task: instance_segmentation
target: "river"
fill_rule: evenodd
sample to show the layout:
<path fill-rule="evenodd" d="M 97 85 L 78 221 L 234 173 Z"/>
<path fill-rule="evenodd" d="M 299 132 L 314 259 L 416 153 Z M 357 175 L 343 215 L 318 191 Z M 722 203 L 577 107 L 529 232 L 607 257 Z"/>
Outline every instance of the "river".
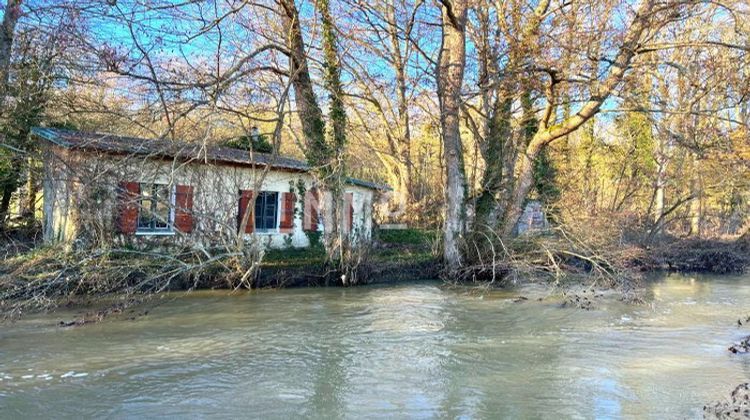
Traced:
<path fill-rule="evenodd" d="M 519 291 L 472 292 L 447 288 L 436 282 L 374 287 L 297 289 L 240 293 L 202 292 L 170 295 L 149 306 L 149 314 L 132 320 L 108 320 L 78 328 L 60 328 L 55 324 L 71 314 L 61 311 L 0 326 L 0 417 L 136 418 L 161 416 L 287 418 L 292 417 L 333 418 L 402 417 L 415 418 L 699 418 L 703 404 L 727 396 L 736 385 L 750 378 L 750 357 L 729 354 L 726 347 L 750 332 L 735 325 L 739 315 L 750 315 L 750 276 L 724 277 L 668 275 L 649 283 L 645 306 L 628 306 L 612 298 L 600 298 L 592 311 L 561 307 L 559 298 L 513 302 Z M 520 291 L 533 297 L 544 292 L 533 289 Z"/>

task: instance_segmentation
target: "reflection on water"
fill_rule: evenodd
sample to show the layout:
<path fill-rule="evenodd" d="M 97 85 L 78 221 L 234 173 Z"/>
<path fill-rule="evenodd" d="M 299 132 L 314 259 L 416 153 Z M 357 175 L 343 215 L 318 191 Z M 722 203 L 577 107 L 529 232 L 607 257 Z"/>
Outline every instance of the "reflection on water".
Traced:
<path fill-rule="evenodd" d="M 26 319 L 0 329 L 0 417 L 153 417 L 159 415 L 225 417 L 276 417 L 359 418 L 372 416 L 478 418 L 642 417 L 659 418 L 697 417 L 704 403 L 724 396 L 737 384 L 750 378 L 750 359 L 728 354 L 727 345 L 747 333 L 732 322 L 747 311 L 750 300 L 750 277 L 704 277 L 668 276 L 652 283 L 646 305 L 634 307 L 606 300 L 593 312 L 562 308 L 553 300 L 513 303 L 511 292 L 494 292 L 483 295 L 443 289 L 436 283 L 349 289 L 309 289 L 229 295 L 219 292 L 197 292 L 167 300 L 136 321 L 109 321 L 81 328 L 61 329 L 54 325 L 64 314 Z"/>

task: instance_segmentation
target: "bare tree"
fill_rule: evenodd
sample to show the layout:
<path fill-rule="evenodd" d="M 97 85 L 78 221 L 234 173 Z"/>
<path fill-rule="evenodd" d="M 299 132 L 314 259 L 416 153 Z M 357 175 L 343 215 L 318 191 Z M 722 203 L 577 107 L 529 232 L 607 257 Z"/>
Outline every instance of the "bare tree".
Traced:
<path fill-rule="evenodd" d="M 461 265 L 462 257 L 460 242 L 466 230 L 466 179 L 463 156 L 463 147 L 460 130 L 461 96 L 466 59 L 466 25 L 468 4 L 466 0 L 443 0 L 441 4 L 442 14 L 442 41 L 437 72 L 438 97 L 440 101 L 440 117 L 442 142 L 444 148 L 446 172 L 446 203 L 444 233 L 444 260 L 447 265 L 456 269 Z"/>
<path fill-rule="evenodd" d="M 356 92 L 348 92 L 352 99 L 362 100 L 367 111 L 357 113 L 361 124 L 375 135 L 369 141 L 389 172 L 389 178 L 396 190 L 393 198 L 397 208 L 398 217 L 408 218 L 404 211 L 418 199 L 415 193 L 412 152 L 413 121 L 411 115 L 414 111 L 414 88 L 424 73 L 411 71 L 420 39 L 415 36 L 419 30 L 417 18 L 424 5 L 423 1 L 390 0 L 383 2 L 372 3 L 357 1 L 350 2 L 353 11 L 343 15 L 343 21 L 349 22 L 353 30 L 343 33 L 351 46 L 346 52 L 349 59 L 345 63 L 348 73 L 354 77 Z M 392 73 L 385 81 L 378 63 L 386 62 Z M 383 136 L 386 148 L 378 148 L 378 139 Z M 377 117 L 377 125 L 371 117 L 374 113 Z"/>

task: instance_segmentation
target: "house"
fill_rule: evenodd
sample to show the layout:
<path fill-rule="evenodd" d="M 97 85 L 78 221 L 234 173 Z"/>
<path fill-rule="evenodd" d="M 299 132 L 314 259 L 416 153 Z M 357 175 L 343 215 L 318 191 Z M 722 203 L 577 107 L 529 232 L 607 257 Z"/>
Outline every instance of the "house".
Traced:
<path fill-rule="evenodd" d="M 324 228 L 320 215 L 320 205 L 330 194 L 323 196 L 306 162 L 286 157 L 231 148 L 181 142 L 37 127 L 31 131 L 43 143 L 44 179 L 44 239 L 49 242 L 96 241 L 105 243 L 140 244 L 198 243 L 215 244 L 240 238 L 260 241 L 269 248 L 306 247 Z M 373 206 L 381 193 L 388 191 L 389 187 L 348 177 L 345 183 L 341 206 L 344 212 L 342 231 L 354 239 L 368 239 L 372 231 Z M 254 201 L 253 211 L 248 214 L 249 206 Z"/>

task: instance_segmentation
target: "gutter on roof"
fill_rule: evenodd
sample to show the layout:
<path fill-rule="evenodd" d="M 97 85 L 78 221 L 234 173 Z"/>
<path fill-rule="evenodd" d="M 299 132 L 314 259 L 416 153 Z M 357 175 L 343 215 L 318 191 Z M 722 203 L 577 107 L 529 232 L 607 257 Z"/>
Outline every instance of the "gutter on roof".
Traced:
<path fill-rule="evenodd" d="M 345 181 L 347 183 L 353 185 L 376 190 L 385 191 L 392 191 L 393 189 L 388 185 L 371 182 L 349 177 L 347 177 Z"/>
<path fill-rule="evenodd" d="M 31 134 L 42 138 L 56 145 L 67 148 L 70 148 L 72 145 L 68 143 L 61 140 L 51 132 L 52 129 L 40 127 L 31 127 Z"/>

